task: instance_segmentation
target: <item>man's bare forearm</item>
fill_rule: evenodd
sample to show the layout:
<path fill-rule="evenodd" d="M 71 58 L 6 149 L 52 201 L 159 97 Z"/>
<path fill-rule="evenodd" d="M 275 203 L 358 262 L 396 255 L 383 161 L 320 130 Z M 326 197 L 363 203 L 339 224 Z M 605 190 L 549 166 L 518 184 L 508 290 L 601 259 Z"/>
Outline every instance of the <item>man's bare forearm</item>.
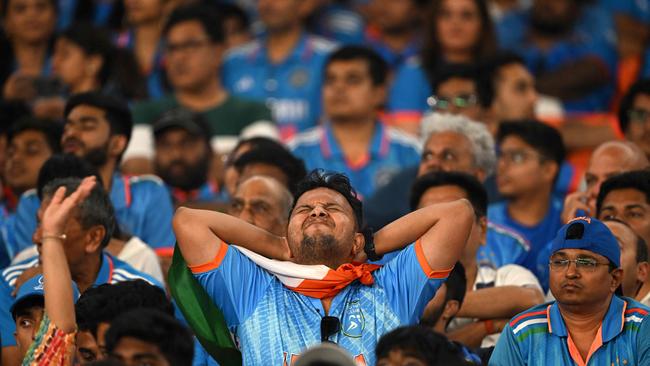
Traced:
<path fill-rule="evenodd" d="M 467 292 L 461 308 L 456 316 L 460 317 L 477 318 L 483 319 L 502 318 L 509 318 L 527 309 L 543 302 L 544 300 L 542 292 L 536 288 L 529 288 L 513 286 L 498 287 L 486 288 L 473 291 Z"/>
<path fill-rule="evenodd" d="M 227 214 L 211 211 L 192 209 L 182 207 L 177 210 L 173 220 L 173 226 L 180 249 L 187 263 L 191 266 L 203 264 L 215 258 L 220 249 L 222 242 L 236 244 L 270 258 L 285 260 L 289 260 L 290 254 L 285 238 L 274 235 L 249 223 Z"/>

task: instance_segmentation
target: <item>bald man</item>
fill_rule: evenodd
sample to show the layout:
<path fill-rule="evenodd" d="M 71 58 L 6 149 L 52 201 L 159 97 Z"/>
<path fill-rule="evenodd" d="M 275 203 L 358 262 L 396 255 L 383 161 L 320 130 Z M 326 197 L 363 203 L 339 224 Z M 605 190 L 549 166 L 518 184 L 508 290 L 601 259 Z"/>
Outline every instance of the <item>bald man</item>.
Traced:
<path fill-rule="evenodd" d="M 633 170 L 645 169 L 650 166 L 647 158 L 641 149 L 631 142 L 619 141 L 610 141 L 602 144 L 593 151 L 585 174 L 586 190 L 570 194 L 566 197 L 561 218 L 566 223 L 575 217 L 584 215 L 593 216 L 596 214 L 596 201 L 601 184 L 609 177 L 625 172 Z M 577 215 L 577 210 L 582 210 L 584 213 Z"/>
<path fill-rule="evenodd" d="M 274 234 L 282 237 L 286 236 L 286 231 L 289 215 L 293 202 L 293 198 L 291 194 L 283 184 L 273 178 L 265 176 L 252 176 L 239 184 L 232 199 L 229 214 L 239 218 Z"/>

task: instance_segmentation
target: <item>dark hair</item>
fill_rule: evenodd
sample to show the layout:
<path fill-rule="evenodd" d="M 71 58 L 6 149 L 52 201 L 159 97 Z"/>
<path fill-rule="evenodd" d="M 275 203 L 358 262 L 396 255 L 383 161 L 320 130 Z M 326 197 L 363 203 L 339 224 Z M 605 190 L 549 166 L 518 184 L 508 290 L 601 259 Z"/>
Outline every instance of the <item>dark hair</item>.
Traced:
<path fill-rule="evenodd" d="M 106 347 L 109 353 L 113 352 L 122 337 L 131 337 L 155 345 L 169 363 L 171 365 L 177 366 L 192 365 L 194 350 L 193 338 L 188 329 L 172 316 L 154 309 L 139 308 L 122 314 L 114 320 L 106 334 Z"/>
<path fill-rule="evenodd" d="M 464 267 L 461 262 L 456 262 L 456 263 L 449 276 L 445 282 L 446 286 L 446 290 L 445 303 L 451 300 L 457 300 L 460 307 L 464 300 L 466 293 L 466 288 L 467 280 L 465 271 Z"/>
<path fill-rule="evenodd" d="M 443 50 L 438 38 L 437 25 L 438 17 L 441 13 L 442 3 L 446 0 L 433 0 L 427 13 L 426 20 L 423 45 L 421 49 L 422 66 L 431 81 L 437 73 L 440 66 L 446 63 Z M 473 50 L 474 61 L 485 58 L 497 49 L 497 42 L 487 4 L 485 0 L 473 0 L 476 6 L 482 23 L 478 39 Z"/>
<path fill-rule="evenodd" d="M 608 217 L 603 219 L 603 222 L 607 223 L 608 222 L 616 222 L 621 224 L 631 230 L 636 238 L 636 254 L 635 259 L 636 263 L 645 262 L 643 261 L 648 261 L 648 251 L 645 240 L 632 229 L 630 225 L 626 222 L 617 218 L 613 217 Z"/>
<path fill-rule="evenodd" d="M 18 302 L 13 306 L 12 317 L 14 321 L 20 316 L 29 315 L 29 310 L 33 308 L 45 308 L 44 301 L 44 296 L 35 295 L 24 298 Z"/>
<path fill-rule="evenodd" d="M 646 196 L 646 203 L 650 203 L 650 170 L 638 170 L 634 171 L 630 171 L 615 175 L 605 180 L 601 185 L 596 202 L 597 215 L 599 218 L 604 200 L 611 191 L 625 189 L 633 189 L 641 191 Z"/>
<path fill-rule="evenodd" d="M 650 95 L 650 79 L 643 79 L 635 82 L 629 89 L 625 94 L 621 100 L 618 113 L 618 119 L 620 130 L 624 133 L 626 132 L 630 121 L 629 116 L 629 112 L 633 109 L 634 101 L 638 95 Z"/>
<path fill-rule="evenodd" d="M 153 124 L 153 130 L 154 138 L 158 139 L 160 135 L 169 130 L 175 128 L 179 128 L 189 132 L 192 136 L 199 137 L 210 147 L 210 142 L 211 132 L 207 119 L 200 113 L 194 112 L 182 107 L 167 110 L 160 114 Z M 192 128 L 198 128 L 194 132 Z"/>
<path fill-rule="evenodd" d="M 284 148 L 284 145 L 278 141 L 267 137 L 255 136 L 257 137 L 253 137 L 239 140 L 235 147 L 231 151 L 229 155 L 229 159 L 233 159 L 226 162 L 226 165 L 233 164 L 235 159 L 234 155 L 238 153 L 241 148 L 246 145 L 250 145 L 251 150 L 259 147 Z"/>
<path fill-rule="evenodd" d="M 57 122 L 50 120 L 33 117 L 23 117 L 14 123 L 10 128 L 7 135 L 9 142 L 17 135 L 27 131 L 36 131 L 43 134 L 50 150 L 55 154 L 61 151 L 61 138 L 63 131 L 62 126 Z"/>
<path fill-rule="evenodd" d="M 562 137 L 557 129 L 536 120 L 521 120 L 501 123 L 497 135 L 497 142 L 499 146 L 507 136 L 515 136 L 519 138 L 529 145 L 546 159 L 554 161 L 559 167 L 563 162 L 566 156 L 566 152 Z"/>
<path fill-rule="evenodd" d="M 476 177 L 466 173 L 453 171 L 449 172 L 438 171 L 425 174 L 417 178 L 412 187 L 410 201 L 411 209 L 415 210 L 419 205 L 420 200 L 427 190 L 431 188 L 443 186 L 455 186 L 462 189 L 466 194 L 468 199 L 472 205 L 475 213 L 478 218 L 483 217 L 487 214 L 488 199 L 486 190 Z"/>
<path fill-rule="evenodd" d="M 339 61 L 352 61 L 359 60 L 363 61 L 367 64 L 368 72 L 371 78 L 373 85 L 377 86 L 385 84 L 389 69 L 388 65 L 384 59 L 376 52 L 368 47 L 355 45 L 351 45 L 347 46 L 343 46 L 329 55 L 323 68 L 325 76 L 325 72 L 332 63 Z"/>
<path fill-rule="evenodd" d="M 80 330 L 87 330 L 96 336 L 98 323 L 110 323 L 121 314 L 134 309 L 145 308 L 160 311 L 170 315 L 174 315 L 174 309 L 163 290 L 143 280 L 139 279 L 113 284 L 105 284 L 90 288 L 81 295 L 75 306 L 77 323 Z"/>
<path fill-rule="evenodd" d="M 123 135 L 127 137 L 127 141 L 130 140 L 133 127 L 133 120 L 127 103 L 123 100 L 114 96 L 94 91 L 95 92 L 88 92 L 75 94 L 70 97 L 65 105 L 64 114 L 66 118 L 75 107 L 82 105 L 88 105 L 103 110 L 107 121 L 109 122 L 111 135 Z"/>
<path fill-rule="evenodd" d="M 428 365 L 444 365 L 449 366 L 468 365 L 463 356 L 462 352 L 457 345 L 453 344 L 443 335 L 439 334 L 424 326 L 407 326 L 395 329 L 383 335 L 380 339 L 376 347 L 375 354 L 377 360 L 388 357 L 392 351 L 397 351 L 408 352 L 411 356 L 416 358 Z"/>
<path fill-rule="evenodd" d="M 212 5 L 220 15 L 224 22 L 229 19 L 234 19 L 238 24 L 240 30 L 248 30 L 250 27 L 250 21 L 249 16 L 244 9 L 235 3 L 219 3 Z M 209 4 L 213 3 L 207 2 Z"/>
<path fill-rule="evenodd" d="M 223 29 L 222 18 L 217 12 L 214 7 L 206 5 L 189 5 L 176 8 L 169 17 L 163 29 L 163 33 L 166 37 L 171 29 L 178 24 L 190 21 L 198 21 L 212 42 L 220 44 L 224 42 L 224 33 Z"/>
<path fill-rule="evenodd" d="M 350 205 L 354 213 L 356 221 L 357 228 L 360 229 L 364 226 L 363 215 L 363 209 L 361 200 L 359 199 L 355 190 L 352 186 L 348 177 L 342 173 L 326 172 L 321 169 L 314 169 L 304 179 L 299 182 L 294 196 L 295 198 L 292 209 L 294 208 L 298 200 L 304 193 L 319 188 L 326 188 L 337 192 L 343 196 Z"/>
<path fill-rule="evenodd" d="M 235 160 L 234 165 L 237 170 L 241 173 L 246 166 L 253 164 L 266 164 L 277 167 L 287 176 L 287 187 L 291 193 L 295 195 L 296 190 L 298 183 L 306 176 L 306 170 L 303 160 L 295 156 L 283 146 L 279 145 L 274 147 L 270 146 L 254 148 L 244 153 Z"/>
<path fill-rule="evenodd" d="M 477 64 L 457 63 L 447 64 L 440 67 L 436 73 L 432 78 L 431 82 L 433 93 L 437 95 L 440 85 L 451 79 L 456 78 L 471 80 L 475 85 L 477 98 L 480 105 L 485 108 L 489 107 L 493 97 L 489 94 L 489 90 L 486 86 L 487 83 L 484 77 L 481 77 L 481 72 Z"/>
<path fill-rule="evenodd" d="M 482 64 L 480 73 L 484 81 L 482 81 L 486 105 L 491 106 L 494 100 L 497 88 L 496 86 L 500 77 L 501 69 L 510 65 L 517 64 L 526 68 L 527 67 L 524 59 L 516 53 L 509 51 L 500 51 L 485 60 Z"/>
<path fill-rule="evenodd" d="M 58 178 L 83 178 L 94 174 L 97 178 L 97 184 L 102 186 L 102 181 L 96 169 L 83 159 L 71 154 L 66 154 L 64 155 L 53 155 L 45 162 L 39 171 L 37 182 L 37 196 L 41 201 L 43 198 L 43 188 L 51 181 Z"/>
<path fill-rule="evenodd" d="M 97 77 L 101 85 L 105 85 L 111 75 L 113 69 L 114 53 L 115 48 L 112 43 L 108 34 L 104 29 L 96 27 L 89 23 L 83 22 L 74 24 L 63 31 L 59 34 L 58 38 L 63 38 L 73 43 L 82 49 L 86 55 L 96 55 L 102 57 L 102 66 L 98 73 Z"/>
<path fill-rule="evenodd" d="M 0 135 L 8 132 L 13 123 L 19 119 L 28 117 L 32 115 L 30 108 L 22 101 L 14 101 L 0 100 L 0 111 L 3 111 L 0 114 Z"/>
<path fill-rule="evenodd" d="M 87 198 L 78 205 L 77 219 L 84 230 L 97 225 L 104 227 L 105 231 L 105 235 L 102 239 L 101 246 L 102 249 L 106 247 L 112 236 L 113 230 L 116 225 L 114 211 L 112 204 L 109 197 L 100 184 L 96 184 Z M 47 183 L 42 190 L 43 196 L 52 196 L 59 187 L 66 187 L 66 197 L 73 193 L 79 186 L 81 182 L 80 178 L 68 177 L 70 178 L 57 178 Z M 101 250 L 97 252 L 101 254 Z"/>

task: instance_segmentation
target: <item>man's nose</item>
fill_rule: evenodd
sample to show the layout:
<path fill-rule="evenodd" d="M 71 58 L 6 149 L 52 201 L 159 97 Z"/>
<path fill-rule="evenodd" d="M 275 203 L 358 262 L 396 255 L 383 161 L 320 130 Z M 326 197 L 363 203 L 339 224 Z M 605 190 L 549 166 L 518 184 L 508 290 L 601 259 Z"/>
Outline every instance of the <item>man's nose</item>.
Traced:
<path fill-rule="evenodd" d="M 317 206 L 312 210 L 310 215 L 313 217 L 322 217 L 327 216 L 327 212 L 326 211 L 323 207 L 319 206 Z"/>

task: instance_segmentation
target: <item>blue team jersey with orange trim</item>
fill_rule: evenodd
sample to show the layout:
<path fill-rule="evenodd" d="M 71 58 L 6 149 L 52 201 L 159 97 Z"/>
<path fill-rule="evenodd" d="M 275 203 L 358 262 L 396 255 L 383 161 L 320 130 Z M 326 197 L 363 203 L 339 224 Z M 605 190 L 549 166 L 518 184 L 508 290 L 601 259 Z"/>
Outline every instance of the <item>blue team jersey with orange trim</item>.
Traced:
<path fill-rule="evenodd" d="M 16 344 L 13 334 L 15 331 L 15 323 L 9 310 L 15 299 L 12 294 L 16 281 L 22 274 L 25 270 L 37 266 L 39 262 L 38 256 L 34 256 L 14 265 L 8 267 L 1 272 L 0 281 L 0 334 L 2 343 L 2 347 L 15 346 Z M 164 286 L 152 277 L 136 270 L 126 263 L 104 252 L 101 265 L 93 286 L 97 286 L 108 283 L 113 284 L 126 281 L 141 279 L 164 290 Z"/>
<path fill-rule="evenodd" d="M 308 297 L 287 288 L 273 275 L 256 264 L 234 247 L 222 244 L 221 252 L 212 266 L 194 269 L 196 278 L 223 313 L 228 326 L 237 339 L 242 353 L 244 365 L 291 365 L 304 349 L 321 342 L 320 326 L 322 318 L 326 315 L 319 299 Z M 375 347 L 381 335 L 399 326 L 418 323 L 424 308 L 448 275 L 449 271 L 432 271 L 418 250 L 414 244 L 401 251 L 395 258 L 379 269 L 373 272 L 374 284 L 370 286 L 363 285 L 356 281 L 346 287 L 333 298 L 328 315 L 340 319 L 341 330 L 329 338 L 354 356 L 359 365 L 374 365 L 376 361 L 374 353 Z"/>
<path fill-rule="evenodd" d="M 336 45 L 323 38 L 303 33 L 298 43 L 286 59 L 275 65 L 268 59 L 266 46 L 264 37 L 230 51 L 224 60 L 222 67 L 222 80 L 225 88 L 234 95 L 264 102 L 271 108 L 274 121 L 278 124 L 282 137 L 287 138 L 316 125 L 320 114 L 322 76 L 323 68 L 326 58 Z"/>
<path fill-rule="evenodd" d="M 495 268 L 498 268 L 508 264 L 515 264 L 522 265 L 526 259 L 530 250 L 530 243 L 524 237 L 513 230 L 507 227 L 488 221 L 487 226 L 486 243 L 480 247 L 477 253 L 477 261 L 482 264 L 487 264 Z"/>
<path fill-rule="evenodd" d="M 122 230 L 141 239 L 160 254 L 171 253 L 175 240 L 171 225 L 173 214 L 173 207 L 169 193 L 159 178 L 154 176 L 135 176 L 131 177 L 123 176 L 119 173 L 114 173 L 112 179 L 110 198 L 115 210 L 115 216 Z M 16 245 L 20 250 L 32 245 L 32 236 L 37 226 L 36 214 L 41 204 L 35 190 L 27 192 L 21 196 L 16 213 L 15 226 L 15 235 Z"/>
<path fill-rule="evenodd" d="M 613 296 L 608 309 L 587 359 L 583 360 L 570 337 L 556 301 L 536 306 L 514 317 L 504 329 L 488 363 L 493 366 L 540 365 L 612 365 L 621 366 L 628 365 L 645 366 L 650 365 L 650 322 L 647 315 L 650 308 L 631 299 Z"/>
<path fill-rule="evenodd" d="M 420 59 L 417 57 L 412 57 L 403 63 L 396 72 L 394 80 L 390 88 L 387 103 L 387 110 L 391 117 L 400 120 L 409 120 L 414 122 L 418 122 L 424 113 L 431 110 L 427 103 L 427 98 L 432 95 L 433 91 L 428 77 L 422 68 Z"/>
<path fill-rule="evenodd" d="M 307 170 L 320 168 L 330 171 L 340 172 L 349 177 L 352 184 L 363 197 L 370 197 L 378 187 L 384 186 L 389 180 L 403 169 L 419 165 L 420 159 L 420 145 L 416 139 L 378 121 L 370 144 L 370 148 L 365 158 L 359 162 L 351 162 L 347 160 L 339 144 L 334 135 L 329 123 L 312 129 L 295 137 L 288 144 L 294 155 L 304 160 Z"/>

